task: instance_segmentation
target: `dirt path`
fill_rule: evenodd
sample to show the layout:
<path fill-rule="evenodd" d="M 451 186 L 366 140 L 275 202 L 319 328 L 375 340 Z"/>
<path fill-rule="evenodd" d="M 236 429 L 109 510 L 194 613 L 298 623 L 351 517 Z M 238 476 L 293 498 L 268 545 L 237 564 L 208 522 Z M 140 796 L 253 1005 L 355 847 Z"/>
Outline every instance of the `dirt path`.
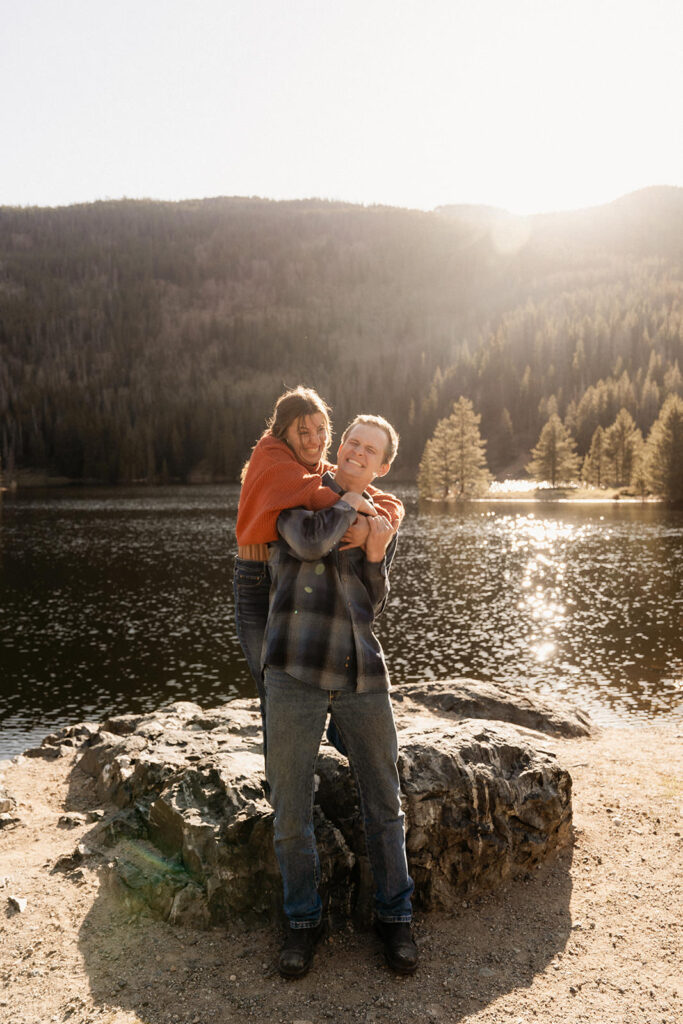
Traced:
<path fill-rule="evenodd" d="M 683 1023 L 682 874 L 682 727 L 605 730 L 594 739 L 552 741 L 559 758 L 570 768 L 574 781 L 575 844 L 556 860 L 529 876 L 511 881 L 505 891 L 454 907 L 452 914 L 418 915 L 416 931 L 422 964 L 414 978 L 396 978 L 387 970 L 373 935 L 338 931 L 319 950 L 312 972 L 300 982 L 284 982 L 274 969 L 279 937 L 269 929 L 218 928 L 208 932 L 182 931 L 133 912 L 103 880 L 94 859 L 57 864 L 60 857 L 69 857 L 92 826 L 86 822 L 59 823 L 60 817 L 96 807 L 89 780 L 73 770 L 73 762 L 26 759 L 2 767 L 3 783 L 18 801 L 19 824 L 0 830 L 0 1021 L 4 1024 L 102 1024 L 188 1024 L 370 1022 L 446 1021 L 467 1024 L 574 1024 L 679 1024 Z M 27 899 L 21 913 L 9 900 L 10 895 Z"/>

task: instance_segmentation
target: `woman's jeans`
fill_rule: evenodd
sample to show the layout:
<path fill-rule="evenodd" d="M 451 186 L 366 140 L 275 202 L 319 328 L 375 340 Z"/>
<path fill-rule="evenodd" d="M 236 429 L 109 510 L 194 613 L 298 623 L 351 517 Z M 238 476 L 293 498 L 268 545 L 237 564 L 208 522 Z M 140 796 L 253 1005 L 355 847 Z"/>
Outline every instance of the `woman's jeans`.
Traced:
<path fill-rule="evenodd" d="M 411 897 L 414 887 L 408 871 L 397 762 L 398 752 L 396 730 L 389 696 L 387 692 L 363 693 L 321 690 L 303 683 L 278 670 L 265 668 L 267 743 L 266 772 L 275 814 L 274 830 L 275 848 L 283 880 L 285 913 L 293 928 L 313 928 L 321 919 L 322 905 L 318 890 L 320 868 L 313 826 L 314 770 L 328 709 L 343 739 L 358 786 L 368 852 L 376 886 L 375 906 L 378 919 L 389 922 L 409 922 L 412 916 Z"/>
<path fill-rule="evenodd" d="M 234 604 L 237 635 L 251 674 L 254 680 L 259 698 L 263 729 L 264 757 L 266 753 L 267 737 L 265 723 L 266 706 L 261 664 L 261 657 L 269 606 L 269 597 L 271 580 L 267 562 L 248 560 L 236 556 L 234 570 Z M 346 751 L 333 721 L 331 721 L 327 731 L 327 739 L 341 754 L 346 755 Z"/>
<path fill-rule="evenodd" d="M 261 654 L 269 608 L 270 578 L 267 562 L 247 560 L 236 556 L 234 570 L 234 603 L 237 634 L 251 674 L 255 682 L 263 714 L 265 703 L 265 692 L 263 686 L 261 666 Z"/>

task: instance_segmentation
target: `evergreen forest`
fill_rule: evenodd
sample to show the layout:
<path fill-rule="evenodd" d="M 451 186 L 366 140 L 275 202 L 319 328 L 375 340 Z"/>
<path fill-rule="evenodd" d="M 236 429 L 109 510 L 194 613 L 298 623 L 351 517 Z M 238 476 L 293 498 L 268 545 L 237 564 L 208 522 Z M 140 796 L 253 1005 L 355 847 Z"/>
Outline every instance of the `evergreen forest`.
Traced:
<path fill-rule="evenodd" d="M 357 412 L 379 413 L 395 423 L 402 441 L 391 479 L 414 480 L 427 441 L 461 397 L 475 410 L 490 472 L 498 476 L 521 474 L 548 418 L 557 415 L 576 441 L 577 459 L 585 460 L 598 427 L 607 430 L 624 408 L 646 438 L 670 394 L 683 396 L 683 188 L 645 189 L 593 210 L 519 218 L 485 207 L 443 207 L 430 213 L 314 200 L 278 202 L 252 198 L 220 198 L 172 203 L 122 200 L 59 208 L 0 208 L 0 457 L 6 480 L 30 471 L 66 478 L 111 483 L 211 480 L 235 481 L 281 390 L 302 383 L 317 388 L 331 406 L 338 431 Z"/>

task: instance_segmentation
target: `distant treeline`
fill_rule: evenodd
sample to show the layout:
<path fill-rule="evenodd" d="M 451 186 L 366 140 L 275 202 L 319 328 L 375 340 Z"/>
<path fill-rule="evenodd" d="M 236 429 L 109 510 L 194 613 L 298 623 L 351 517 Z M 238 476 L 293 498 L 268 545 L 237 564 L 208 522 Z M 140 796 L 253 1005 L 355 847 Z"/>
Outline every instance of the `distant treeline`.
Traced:
<path fill-rule="evenodd" d="M 274 202 L 256 199 L 219 199 L 177 203 L 119 201 L 56 209 L 0 207 L 0 456 L 5 473 L 34 469 L 72 478 L 113 482 L 206 479 L 234 480 L 282 387 L 309 383 L 330 402 L 339 428 L 357 411 L 378 412 L 393 421 L 403 437 L 394 476 L 414 477 L 427 439 L 461 394 L 469 398 L 480 413 L 489 466 L 496 473 L 523 463 L 552 411 L 566 422 L 585 456 L 597 426 L 607 427 L 624 407 L 646 435 L 669 393 L 683 394 L 683 336 L 682 317 L 683 189 L 650 189 L 593 211 L 515 220 L 493 211 L 446 209 L 432 213 L 314 201 Z"/>

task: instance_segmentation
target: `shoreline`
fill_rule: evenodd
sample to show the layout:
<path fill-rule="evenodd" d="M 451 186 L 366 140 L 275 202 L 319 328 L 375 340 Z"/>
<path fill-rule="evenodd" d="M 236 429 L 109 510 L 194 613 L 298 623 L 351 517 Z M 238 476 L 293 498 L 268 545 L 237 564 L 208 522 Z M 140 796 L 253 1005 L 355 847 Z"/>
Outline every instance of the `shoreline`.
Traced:
<path fill-rule="evenodd" d="M 499 491 L 466 499 L 452 498 L 437 499 L 431 498 L 418 498 L 420 502 L 451 507 L 462 507 L 468 504 L 496 503 L 547 504 L 609 504 L 666 505 L 665 499 L 651 495 L 641 497 L 621 493 L 615 488 L 609 489 L 610 493 L 595 495 L 580 489 L 581 493 L 573 496 L 566 494 L 567 488 L 540 488 L 533 494 L 521 490 Z M 114 484 L 96 480 L 83 480 L 37 476 L 0 485 L 0 494 L 16 495 L 22 492 L 68 490 L 120 491 L 129 490 L 164 490 L 170 488 L 227 487 L 239 487 L 239 481 L 226 479 L 185 481 L 179 480 L 159 482 L 137 481 Z M 399 486 L 417 486 L 415 479 L 394 479 L 392 483 Z"/>
<path fill-rule="evenodd" d="M 527 497 L 520 495 L 494 495 L 485 497 L 471 499 L 473 503 L 490 503 L 494 502 L 509 503 L 552 504 L 592 504 L 613 505 L 636 504 L 640 505 L 647 504 L 664 504 L 663 499 L 652 497 L 641 498 L 633 497 L 544 497 Z"/>
<path fill-rule="evenodd" d="M 416 913 L 415 930 L 422 962 L 414 978 L 399 978 L 388 972 L 373 934 L 342 927 L 320 946 L 310 975 L 294 983 L 282 980 L 274 969 L 280 937 L 270 924 L 220 926 L 205 932 L 172 926 L 132 909 L 108 881 L 104 863 L 87 851 L 88 815 L 103 813 L 90 780 L 75 767 L 78 754 L 51 760 L 21 757 L 0 767 L 3 784 L 17 798 L 16 824 L 0 830 L 2 856 L 0 969 L 5 983 L 0 1002 L 14 1024 L 224 1024 L 295 1022 L 311 1024 L 405 1024 L 410 1021 L 446 1021 L 455 1024 L 527 1024 L 676 1024 L 683 1012 L 679 972 L 683 902 L 680 879 L 683 724 L 642 725 L 636 743 L 625 743 L 622 727 L 601 727 L 589 738 L 561 739 L 545 736 L 544 743 L 572 773 L 574 814 L 572 843 L 532 874 L 511 879 L 500 890 L 465 900 L 449 912 Z M 28 900 L 22 912 L 12 908 L 10 895 Z"/>

